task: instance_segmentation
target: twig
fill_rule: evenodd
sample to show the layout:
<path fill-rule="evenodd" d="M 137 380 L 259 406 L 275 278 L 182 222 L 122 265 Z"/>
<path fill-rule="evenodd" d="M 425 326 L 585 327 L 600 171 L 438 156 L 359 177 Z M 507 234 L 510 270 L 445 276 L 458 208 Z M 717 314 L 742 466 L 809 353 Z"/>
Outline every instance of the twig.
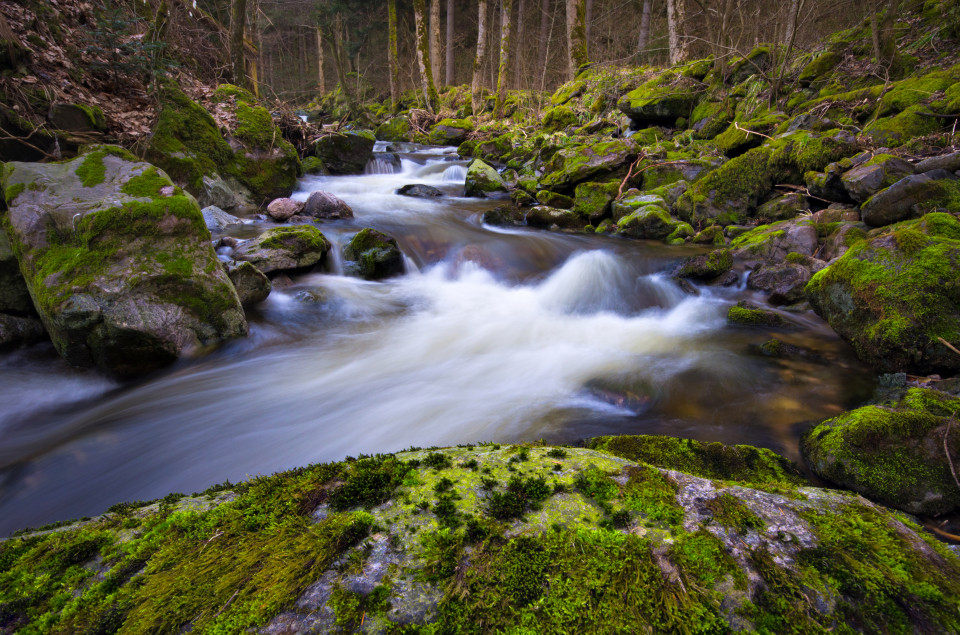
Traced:
<path fill-rule="evenodd" d="M 960 543 L 960 536 L 953 534 L 947 532 L 938 528 L 931 523 L 926 523 L 925 525 L 927 529 L 931 531 L 935 534 L 943 538 Z"/>
<path fill-rule="evenodd" d="M 959 350 L 943 338 L 938 336 L 938 340 L 945 346 L 955 353 L 959 355 L 960 355 L 960 350 Z"/>
<path fill-rule="evenodd" d="M 641 152 L 635 161 L 629 166 L 628 172 L 626 176 L 621 183 L 618 189 L 617 199 L 619 199 L 622 195 L 624 187 L 629 180 L 633 175 L 633 169 L 638 166 L 641 161 L 646 158 L 645 152 Z"/>
<path fill-rule="evenodd" d="M 223 606 L 213 617 L 214 619 L 224 612 L 229 606 L 238 594 L 241 588 L 238 588 Z"/>
<path fill-rule="evenodd" d="M 205 542 L 201 548 L 201 552 L 207 545 L 215 539 L 223 535 L 224 532 L 222 530 L 218 530 L 215 534 L 211 536 L 211 538 L 206 541 Z"/>
<path fill-rule="evenodd" d="M 944 435 L 943 444 L 944 442 L 944 450 L 952 476 L 959 490 L 960 488 L 960 479 L 958 479 L 950 453 L 948 445 L 948 440 L 952 425 L 955 421 L 955 416 L 952 416 L 947 425 Z"/>
<path fill-rule="evenodd" d="M 734 125 L 737 130 L 742 132 L 746 134 L 750 134 L 755 135 L 766 138 L 766 139 L 773 140 L 773 138 L 765 134 L 750 130 L 742 128 L 739 125 L 735 120 Z"/>

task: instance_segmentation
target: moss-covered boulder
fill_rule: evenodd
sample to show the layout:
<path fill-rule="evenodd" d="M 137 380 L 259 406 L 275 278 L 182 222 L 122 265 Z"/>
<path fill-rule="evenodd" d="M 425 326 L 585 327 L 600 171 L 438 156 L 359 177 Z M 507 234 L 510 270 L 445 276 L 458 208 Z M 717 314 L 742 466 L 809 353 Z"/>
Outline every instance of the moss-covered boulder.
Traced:
<path fill-rule="evenodd" d="M 373 157 L 373 150 L 376 140 L 374 134 L 367 131 L 351 131 L 347 132 L 327 134 L 319 138 L 312 147 L 312 155 L 320 159 L 331 174 L 363 174 L 367 164 Z"/>
<path fill-rule="evenodd" d="M 679 223 L 676 219 L 672 218 L 668 211 L 657 205 L 647 205 L 638 208 L 617 221 L 616 233 L 630 238 L 664 240 L 673 233 Z"/>
<path fill-rule="evenodd" d="M 708 253 L 686 258 L 675 271 L 674 276 L 678 278 L 692 278 L 702 280 L 713 280 L 730 271 L 734 263 L 731 251 L 727 249 L 719 249 Z"/>
<path fill-rule="evenodd" d="M 473 122 L 468 119 L 451 119 L 447 118 L 440 121 L 431 129 L 428 138 L 428 142 L 433 145 L 440 145 L 444 146 L 457 145 L 463 142 L 468 134 L 473 131 L 474 127 Z"/>
<path fill-rule="evenodd" d="M 745 301 L 741 301 L 729 308 L 727 315 L 727 322 L 741 326 L 765 328 L 774 328 L 786 326 L 788 322 L 782 315 L 774 311 L 764 309 Z"/>
<path fill-rule="evenodd" d="M 553 132 L 562 130 L 578 122 L 576 113 L 570 108 L 564 105 L 561 105 L 544 112 L 541 122 L 542 127 L 548 131 Z"/>
<path fill-rule="evenodd" d="M 537 205 L 530 208 L 525 215 L 526 223 L 531 227 L 549 228 L 556 227 L 560 229 L 580 229 L 584 227 L 588 224 L 588 220 L 572 210 L 552 207 L 545 205 Z"/>
<path fill-rule="evenodd" d="M 83 104 L 56 102 L 51 105 L 47 115 L 47 119 L 53 128 L 70 132 L 90 133 L 106 131 L 107 127 L 102 109 L 98 106 L 91 106 Z"/>
<path fill-rule="evenodd" d="M 515 204 L 505 204 L 484 212 L 482 218 L 483 223 L 496 226 L 519 226 L 524 224 L 524 214 Z"/>
<path fill-rule="evenodd" d="M 311 225 L 296 225 L 269 229 L 257 237 L 241 243 L 234 252 L 234 259 L 249 262 L 263 273 L 312 267 L 322 260 L 331 247 L 330 243 L 318 229 Z"/>
<path fill-rule="evenodd" d="M 756 217 L 762 222 L 770 222 L 793 219 L 805 212 L 809 211 L 810 207 L 806 196 L 798 192 L 792 192 L 790 193 L 776 197 L 759 206 L 756 212 Z"/>
<path fill-rule="evenodd" d="M 204 176 L 230 173 L 229 167 L 234 157 L 234 151 L 222 136 L 213 117 L 201 106 L 192 100 L 173 83 L 166 83 L 161 93 L 162 107 L 147 147 L 145 158 L 163 170 L 177 183 L 196 195 L 200 192 Z"/>
<path fill-rule="evenodd" d="M 209 232 L 196 202 L 154 166 L 138 161 L 124 150 L 108 146 L 94 146 L 87 154 L 59 164 L 6 163 L 1 180 L 10 207 L 3 224 L 38 312 L 62 358 L 77 366 L 96 366 L 117 376 L 137 375 L 161 367 L 202 346 L 246 334 L 246 322 L 236 294 L 212 249 Z"/>
<path fill-rule="evenodd" d="M 536 193 L 536 201 L 545 206 L 563 209 L 571 209 L 574 205 L 574 199 L 568 196 L 547 190 L 541 190 Z"/>
<path fill-rule="evenodd" d="M 350 261 L 346 269 L 348 273 L 353 273 L 368 280 L 379 280 L 398 275 L 402 275 L 405 270 L 403 255 L 398 246 L 396 239 L 373 229 L 365 228 L 355 235 L 344 249 L 343 254 L 345 259 Z"/>
<path fill-rule="evenodd" d="M 578 184 L 575 189 L 573 210 L 583 217 L 589 219 L 591 223 L 595 224 L 609 215 L 611 202 L 616 198 L 619 188 L 619 182 L 586 182 Z"/>
<path fill-rule="evenodd" d="M 861 207 L 861 219 L 868 225 L 877 227 L 890 224 L 940 208 L 952 211 L 960 211 L 960 178 L 944 170 L 934 170 L 927 173 L 912 175 L 903 178 L 872 196 Z"/>
<path fill-rule="evenodd" d="M 874 501 L 914 514 L 940 515 L 960 508 L 960 491 L 951 473 L 950 462 L 960 455 L 960 430 L 956 430 L 956 419 L 960 412 L 960 399 L 934 390 L 913 387 L 895 404 L 866 406 L 825 421 L 806 434 L 801 447 L 808 465 L 820 477 L 857 492 Z"/>
<path fill-rule="evenodd" d="M 298 153 L 276 126 L 269 111 L 257 104 L 250 92 L 228 85 L 220 86 L 213 99 L 230 113 L 235 124 L 223 138 L 211 114 L 188 97 L 172 82 L 166 82 L 161 92 L 162 108 L 147 149 L 146 158 L 167 172 L 173 180 L 195 194 L 201 193 L 204 177 L 233 177 L 249 190 L 255 202 L 263 203 L 291 194 L 302 169 Z M 228 209 L 215 201 L 205 201 Z"/>
<path fill-rule="evenodd" d="M 731 247 L 739 258 L 749 260 L 760 260 L 766 262 L 784 262 L 789 254 L 813 255 L 819 246 L 819 235 L 817 223 L 811 217 L 801 217 L 795 219 L 759 226 L 734 238 L 731 242 Z"/>
<path fill-rule="evenodd" d="M 914 169 L 912 165 L 900 158 L 887 154 L 879 154 L 844 173 L 841 177 L 842 184 L 852 200 L 858 203 L 864 202 L 882 189 L 888 188 L 903 178 L 914 174 Z"/>
<path fill-rule="evenodd" d="M 496 169 L 479 159 L 474 159 L 468 166 L 465 179 L 464 196 L 471 197 L 482 197 L 502 195 L 506 194 L 508 190 L 505 182 Z"/>
<path fill-rule="evenodd" d="M 658 124 L 675 125 L 678 119 L 690 117 L 692 111 L 705 92 L 704 85 L 695 80 L 674 72 L 664 72 L 623 96 L 618 102 L 617 107 L 633 120 L 635 127 L 640 128 Z"/>
<path fill-rule="evenodd" d="M 409 142 L 413 140 L 410 121 L 408 115 L 398 115 L 386 121 L 377 127 L 374 132 L 376 139 L 392 142 Z"/>
<path fill-rule="evenodd" d="M 578 183 L 591 180 L 601 180 L 614 174 L 621 170 L 625 173 L 628 165 L 637 155 L 638 147 L 632 139 L 617 139 L 619 140 L 603 141 L 588 145 L 580 145 L 559 149 L 543 166 L 544 175 L 539 181 L 542 188 L 565 193 L 572 192 Z"/>
<path fill-rule="evenodd" d="M 753 216 L 758 205 L 768 198 L 774 185 L 782 183 L 800 184 L 807 172 L 821 170 L 830 163 L 856 152 L 859 143 L 846 132 L 836 131 L 820 134 L 798 131 L 777 138 L 732 159 L 691 185 L 677 201 L 676 207 L 681 218 L 691 223 L 712 222 L 726 225 L 742 223 Z"/>
<path fill-rule="evenodd" d="M 718 161 L 691 159 L 680 159 L 663 162 L 654 161 L 647 164 L 642 174 L 643 181 L 642 190 L 653 190 L 663 186 L 667 186 L 680 181 L 694 182 L 719 165 Z"/>
<path fill-rule="evenodd" d="M 306 467 L 195 496 L 115 506 L 108 514 L 49 533 L 29 534 L 0 543 L 5 576 L 0 578 L 0 606 L 15 607 L 16 628 L 86 633 L 103 624 L 121 632 L 179 632 L 187 623 L 194 632 L 310 632 L 414 630 L 453 633 L 516 632 L 823 632 L 955 632 L 960 630 L 960 558 L 905 517 L 853 495 L 798 485 L 790 467 L 763 451 L 672 440 L 660 441 L 598 439 L 602 449 L 487 445 L 411 451 Z"/>
<path fill-rule="evenodd" d="M 815 275 L 806 288 L 807 296 L 816 312 L 844 339 L 852 345 L 861 359 L 884 371 L 926 373 L 960 369 L 960 357 L 939 341 L 940 337 L 951 343 L 960 342 L 960 287 L 955 273 L 960 265 L 960 222 L 953 215 L 932 212 L 921 219 L 890 226 L 878 235 L 854 243 L 843 256 Z"/>
<path fill-rule="evenodd" d="M 801 71 L 798 77 L 799 82 L 806 86 L 817 83 L 824 80 L 825 76 L 833 70 L 842 59 L 841 55 L 834 51 L 828 50 L 817 54 L 807 63 Z"/>

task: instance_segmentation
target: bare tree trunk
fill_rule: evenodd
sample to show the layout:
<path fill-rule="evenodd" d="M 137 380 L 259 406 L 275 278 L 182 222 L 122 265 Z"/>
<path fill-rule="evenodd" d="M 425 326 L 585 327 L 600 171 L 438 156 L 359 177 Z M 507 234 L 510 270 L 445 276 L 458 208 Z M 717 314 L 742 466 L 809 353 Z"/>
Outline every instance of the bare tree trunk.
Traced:
<path fill-rule="evenodd" d="M 524 63 L 525 59 L 524 51 L 525 49 L 524 45 L 526 41 L 525 35 L 525 24 L 526 0 L 519 0 L 516 22 L 515 38 L 519 45 L 515 51 L 514 56 L 513 87 L 520 90 L 524 87 L 522 84 L 526 78 L 525 67 Z"/>
<path fill-rule="evenodd" d="M 792 51 L 794 45 L 799 18 L 804 6 L 804 0 L 790 0 L 789 11 L 787 18 L 785 48 L 782 54 L 783 58 L 775 68 L 776 75 L 773 81 L 770 100 L 774 104 L 779 97 L 782 86 L 783 80 Z"/>
<path fill-rule="evenodd" d="M 245 88 L 249 86 L 246 73 L 244 51 L 244 34 L 246 15 L 246 0 L 231 0 L 231 16 L 229 46 L 229 53 L 231 65 L 231 76 L 235 85 Z"/>
<path fill-rule="evenodd" d="M 435 86 L 440 84 L 440 72 L 441 68 L 440 53 L 440 0 L 430 0 L 429 14 L 430 30 L 429 45 L 430 61 L 433 81 Z"/>
<path fill-rule="evenodd" d="M 549 48 L 550 28 L 552 22 L 551 5 L 551 0 L 541 0 L 541 15 L 538 60 L 541 64 L 541 68 L 545 70 L 548 61 L 547 54 Z"/>
<path fill-rule="evenodd" d="M 428 108 L 433 112 L 437 111 L 438 98 L 432 72 L 427 29 L 425 0 L 414 0 L 414 10 L 416 26 L 417 46 L 417 58 L 423 94 Z"/>
<path fill-rule="evenodd" d="M 896 41 L 894 28 L 896 21 L 896 15 L 899 3 L 899 0 L 887 0 L 885 15 L 879 27 L 878 42 L 879 55 L 878 56 L 878 62 L 888 68 L 892 66 L 896 57 Z"/>
<path fill-rule="evenodd" d="M 445 83 L 450 86 L 454 85 L 455 81 L 454 53 L 455 17 L 454 0 L 447 0 L 446 13 L 446 74 Z"/>
<path fill-rule="evenodd" d="M 473 114 L 478 117 L 481 112 L 483 101 L 481 98 L 482 80 L 482 73 L 486 52 L 486 41 L 487 37 L 486 28 L 486 24 L 488 0 L 478 0 L 478 35 L 476 52 L 473 65 L 473 74 L 471 87 L 472 95 L 472 104 Z"/>
<path fill-rule="evenodd" d="M 250 33 L 248 38 L 255 49 L 255 55 L 251 55 L 246 66 L 251 89 L 255 97 L 260 98 L 259 88 L 260 78 L 263 70 L 259 68 L 262 55 L 261 51 L 262 49 L 261 35 L 259 26 L 260 6 L 260 0 L 250 0 L 250 15 L 252 16 L 250 22 Z"/>
<path fill-rule="evenodd" d="M 649 38 L 651 11 L 651 0 L 643 0 L 643 4 L 637 48 L 637 62 L 639 63 L 643 54 L 647 47 Z"/>
<path fill-rule="evenodd" d="M 333 55 L 338 81 L 351 110 L 353 109 L 356 104 L 353 88 L 348 78 L 347 61 L 343 43 L 343 23 L 341 14 L 336 14 L 333 23 L 333 36 L 331 44 L 331 50 Z"/>
<path fill-rule="evenodd" d="M 388 10 L 388 66 L 390 81 L 391 107 L 394 113 L 398 112 L 400 108 L 400 93 L 399 62 L 397 34 L 397 25 L 396 0 L 388 0 L 387 4 Z"/>
<path fill-rule="evenodd" d="M 593 0 L 585 0 L 585 18 L 584 41 L 584 46 L 587 54 L 589 57 L 593 14 Z"/>
<path fill-rule="evenodd" d="M 667 0 L 668 35 L 669 45 L 669 64 L 674 65 L 687 60 L 689 54 L 688 44 L 683 34 L 684 23 L 686 15 L 686 11 L 685 0 Z"/>
<path fill-rule="evenodd" d="M 509 70 L 511 41 L 512 13 L 513 0 L 502 0 L 501 17 L 501 29 L 499 65 L 497 84 L 497 96 L 494 115 L 497 119 L 503 116 L 503 110 L 506 96 Z"/>
<path fill-rule="evenodd" d="M 588 62 L 585 34 L 585 0 L 566 0 L 567 41 L 569 78 L 573 79 L 576 75 L 579 68 Z"/>
<path fill-rule="evenodd" d="M 323 41 L 323 36 L 321 28 L 318 25 L 315 30 L 316 32 L 317 58 L 318 75 L 317 73 L 318 88 L 321 93 L 325 92 L 324 58 Z"/>

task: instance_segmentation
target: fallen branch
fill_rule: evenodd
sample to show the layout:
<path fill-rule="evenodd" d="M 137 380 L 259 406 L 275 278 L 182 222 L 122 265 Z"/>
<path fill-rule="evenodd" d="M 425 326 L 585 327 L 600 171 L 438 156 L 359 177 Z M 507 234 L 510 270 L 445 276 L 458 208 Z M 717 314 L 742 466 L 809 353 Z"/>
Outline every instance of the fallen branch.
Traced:
<path fill-rule="evenodd" d="M 925 527 L 936 535 L 949 540 L 960 543 L 960 536 L 953 534 L 947 532 L 938 528 L 931 523 L 925 523 Z"/>
<path fill-rule="evenodd" d="M 628 169 L 628 173 L 622 181 L 618 189 L 618 193 L 616 198 L 618 199 L 622 196 L 623 190 L 626 184 L 633 175 L 633 169 L 638 166 L 640 162 L 646 158 L 645 153 L 641 152 L 637 159 L 632 163 Z"/>
<path fill-rule="evenodd" d="M 945 346 L 958 355 L 960 355 L 960 350 L 959 350 L 943 338 L 938 336 L 938 340 Z"/>
<path fill-rule="evenodd" d="M 743 128 L 740 127 L 738 123 L 734 120 L 734 125 L 737 130 L 742 132 L 746 134 L 750 134 L 766 138 L 766 139 L 773 140 L 773 138 L 765 134 Z"/>

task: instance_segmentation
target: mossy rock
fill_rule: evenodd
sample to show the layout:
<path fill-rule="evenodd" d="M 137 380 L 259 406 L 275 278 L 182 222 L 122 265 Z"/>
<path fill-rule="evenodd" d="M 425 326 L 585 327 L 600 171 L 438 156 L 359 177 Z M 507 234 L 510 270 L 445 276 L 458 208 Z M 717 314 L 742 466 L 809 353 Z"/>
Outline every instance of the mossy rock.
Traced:
<path fill-rule="evenodd" d="M 728 84 L 737 85 L 758 74 L 762 75 L 769 70 L 774 61 L 773 52 L 770 45 L 761 45 L 756 47 L 744 57 L 730 61 L 726 74 Z"/>
<path fill-rule="evenodd" d="M 694 244 L 717 245 L 721 246 L 726 244 L 726 240 L 723 229 L 722 227 L 714 225 L 706 228 L 699 232 L 693 237 Z"/>
<path fill-rule="evenodd" d="M 733 259 L 732 252 L 727 249 L 719 249 L 714 251 L 685 259 L 673 275 L 678 278 L 691 278 L 703 280 L 712 280 L 717 278 L 731 270 L 733 266 Z"/>
<path fill-rule="evenodd" d="M 609 215 L 611 203 L 617 195 L 619 188 L 619 182 L 586 182 L 576 185 L 575 192 L 573 210 L 583 217 L 591 220 L 591 222 L 597 221 Z"/>
<path fill-rule="evenodd" d="M 960 369 L 960 357 L 940 342 L 939 337 L 951 343 L 960 341 L 960 286 L 956 281 L 956 271 L 960 263 L 960 222 L 954 216 L 943 213 L 931 213 L 918 220 L 902 222 L 884 229 L 883 233 L 853 244 L 843 256 L 815 275 L 806 288 L 806 294 L 814 309 L 841 337 L 852 345 L 860 359 L 886 372 L 912 372 L 922 374 Z"/>
<path fill-rule="evenodd" d="M 99 106 L 91 106 L 83 104 L 59 103 L 53 103 L 50 108 L 47 118 L 53 128 L 70 132 L 76 132 L 85 133 L 106 131 L 107 127 L 103 111 Z"/>
<path fill-rule="evenodd" d="M 825 81 L 824 76 L 831 72 L 839 63 L 843 59 L 840 55 L 833 51 L 828 50 L 816 55 L 809 63 L 808 62 L 800 73 L 798 79 L 803 85 L 808 86 L 818 82 Z"/>
<path fill-rule="evenodd" d="M 882 189 L 889 187 L 904 177 L 914 174 L 913 166 L 900 158 L 889 154 L 879 154 L 843 173 L 841 180 L 844 187 L 851 199 L 858 203 L 862 203 Z"/>
<path fill-rule="evenodd" d="M 769 195 L 773 185 L 781 183 L 800 183 L 807 172 L 820 170 L 842 157 L 854 154 L 859 146 L 857 140 L 845 132 L 835 131 L 819 134 L 802 130 L 777 138 L 732 159 L 691 185 L 677 202 L 676 207 L 681 218 L 693 224 L 706 221 L 725 225 L 742 223 L 753 216 L 758 205 Z"/>
<path fill-rule="evenodd" d="M 113 375 L 133 376 L 157 369 L 201 347 L 246 334 L 247 325 L 237 297 L 212 248 L 209 233 L 197 203 L 154 166 L 134 160 L 126 150 L 107 146 L 95 146 L 86 154 L 64 163 L 6 163 L 1 180 L 10 208 L 4 224 L 34 304 L 62 358 L 76 366 L 96 366 Z M 22 188 L 21 193 L 11 200 L 10 191 Z"/>
<path fill-rule="evenodd" d="M 744 445 L 731 446 L 716 442 L 704 442 L 692 439 L 669 436 L 639 435 L 594 437 L 586 442 L 586 447 L 627 459 L 704 478 L 762 485 L 767 484 L 775 485 L 800 486 L 809 483 L 796 464 L 773 451 Z"/>
<path fill-rule="evenodd" d="M 304 174 L 313 175 L 328 175 L 329 172 L 321 159 L 314 156 L 303 158 L 302 165 Z"/>
<path fill-rule="evenodd" d="M 240 244 L 233 255 L 236 260 L 249 262 L 264 274 L 276 271 L 294 270 L 314 266 L 322 260 L 331 247 L 330 243 L 318 229 L 311 225 L 296 225 L 273 228 L 263 232 L 260 236 Z"/>
<path fill-rule="evenodd" d="M 428 139 L 430 144 L 446 146 L 453 145 L 459 145 L 474 128 L 473 122 L 468 119 L 448 119 L 440 120 L 431 130 Z"/>
<path fill-rule="evenodd" d="M 376 139 L 372 133 L 365 131 L 330 133 L 319 138 L 313 145 L 312 154 L 321 160 L 331 174 L 362 174 L 367 164 L 373 157 L 373 150 Z"/>
<path fill-rule="evenodd" d="M 639 208 L 617 221 L 616 233 L 622 236 L 639 239 L 665 240 L 673 233 L 679 223 L 664 209 L 658 205 L 646 205 Z"/>
<path fill-rule="evenodd" d="M 167 82 L 161 93 L 162 107 L 150 139 L 145 156 L 147 160 L 164 170 L 176 183 L 196 194 L 201 190 L 203 177 L 219 173 L 227 174 L 234 157 L 234 151 L 222 136 L 212 116 L 201 106 L 190 99 L 173 82 Z"/>
<path fill-rule="evenodd" d="M 869 499 L 913 514 L 940 515 L 960 508 L 960 492 L 953 478 L 945 449 L 955 458 L 960 452 L 960 433 L 949 434 L 945 445 L 944 436 L 960 416 L 960 399 L 934 390 L 913 387 L 895 404 L 866 406 L 825 421 L 807 433 L 803 438 L 802 449 L 808 465 L 820 477 L 861 494 Z"/>
<path fill-rule="evenodd" d="M 242 101 L 248 104 L 256 104 L 258 99 L 248 90 L 232 84 L 219 84 L 210 97 L 210 101 L 214 103 L 224 103 L 236 101 Z"/>
<path fill-rule="evenodd" d="M 562 130 L 578 122 L 577 115 L 573 110 L 566 106 L 561 105 L 544 112 L 541 122 L 543 129 L 553 132 Z"/>
<path fill-rule="evenodd" d="M 861 207 L 861 218 L 868 226 L 877 227 L 891 224 L 925 212 L 941 209 L 955 211 L 960 209 L 960 180 L 953 173 L 942 170 L 935 170 L 926 173 L 907 176 L 897 181 L 891 186 L 878 192 L 865 201 Z"/>
<path fill-rule="evenodd" d="M 765 140 L 765 136 L 770 136 L 780 124 L 787 120 L 787 116 L 782 113 L 772 113 L 763 116 L 751 119 L 745 122 L 732 123 L 714 138 L 714 143 L 718 149 L 726 155 L 732 157 L 738 156 L 750 149 L 761 145 Z"/>
<path fill-rule="evenodd" d="M 784 262 L 791 253 L 811 255 L 816 251 L 819 243 L 818 225 L 811 217 L 800 217 L 795 219 L 759 226 L 739 235 L 731 241 L 731 247 L 738 257 L 746 259 L 757 259 L 767 262 Z"/>
<path fill-rule="evenodd" d="M 540 190 L 536 195 L 536 201 L 545 206 L 563 209 L 571 209 L 574 205 L 574 199 L 568 196 L 547 190 Z"/>
<path fill-rule="evenodd" d="M 621 139 L 600 142 L 587 145 L 568 147 L 558 150 L 543 167 L 544 175 L 539 181 L 542 188 L 564 193 L 572 192 L 577 184 L 586 181 L 610 176 L 621 170 L 625 173 L 627 165 L 636 157 L 638 149 L 634 141 Z"/>
<path fill-rule="evenodd" d="M 412 141 L 412 129 L 408 115 L 398 115 L 386 121 L 378 126 L 374 132 L 377 139 L 392 142 L 408 142 Z"/>
<path fill-rule="evenodd" d="M 17 316 L 30 317 L 37 315 L 25 280 L 20 270 L 19 263 L 11 247 L 5 231 L 0 230 L 0 313 Z"/>
<path fill-rule="evenodd" d="M 229 134 L 228 139 L 236 151 L 232 169 L 227 171 L 249 189 L 255 200 L 267 201 L 291 195 L 296 186 L 297 178 L 303 173 L 298 153 L 292 144 L 284 139 L 280 130 L 274 123 L 270 112 L 261 106 L 253 106 L 238 100 L 233 110 L 237 123 L 236 127 Z"/>
<path fill-rule="evenodd" d="M 482 218 L 483 223 L 496 226 L 519 226 L 524 224 L 524 215 L 517 205 L 508 204 L 506 205 L 501 205 L 493 209 L 484 212 Z"/>
<path fill-rule="evenodd" d="M 642 173 L 643 181 L 642 190 L 652 190 L 681 181 L 694 182 L 706 175 L 710 171 L 719 167 L 719 161 L 694 159 L 679 159 L 663 163 L 659 165 L 655 162 L 649 165 Z"/>
<path fill-rule="evenodd" d="M 744 301 L 740 301 L 729 309 L 727 315 L 727 322 L 741 326 L 765 328 L 774 328 L 786 326 L 790 323 L 781 315 L 773 311 L 760 308 Z"/>
<path fill-rule="evenodd" d="M 684 440 L 605 439 L 596 442 L 606 448 L 638 454 L 634 460 L 587 448 L 485 445 L 403 452 L 311 466 L 188 497 L 171 496 L 152 504 L 117 504 L 108 514 L 52 532 L 22 535 L 0 544 L 5 574 L 0 580 L 0 602 L 16 608 L 17 627 L 88 633 L 103 624 L 122 632 L 177 632 L 189 623 L 196 632 L 264 630 L 292 632 L 391 631 L 414 628 L 439 632 L 621 632 L 641 625 L 653 632 L 808 631 L 844 630 L 873 632 L 920 631 L 932 623 L 941 632 L 959 631 L 960 559 L 904 517 L 852 495 L 796 485 L 788 467 L 767 452 L 742 447 L 724 448 Z M 682 464 L 710 479 L 643 463 L 657 449 L 672 467 Z M 711 480 L 723 476 L 755 478 L 758 484 Z"/>
<path fill-rule="evenodd" d="M 728 128 L 732 121 L 734 116 L 733 108 L 729 101 L 722 101 L 702 100 L 693 111 L 690 117 L 691 128 L 695 131 L 695 137 L 699 139 L 712 139 Z"/>
<path fill-rule="evenodd" d="M 496 169 L 479 159 L 474 159 L 467 167 L 464 190 L 464 196 L 471 197 L 485 197 L 506 194 L 508 189 L 506 184 Z"/>
<path fill-rule="evenodd" d="M 555 208 L 544 205 L 539 205 L 531 208 L 526 214 L 525 218 L 527 224 L 533 227 L 548 228 L 556 227 L 562 229 L 583 229 L 587 224 L 587 219 L 581 216 L 572 210 Z"/>
<path fill-rule="evenodd" d="M 623 96 L 618 102 L 618 108 L 633 120 L 637 128 L 660 124 L 673 126 L 679 118 L 687 118 L 704 94 L 704 89 L 701 83 L 676 72 L 665 72 Z"/>
<path fill-rule="evenodd" d="M 403 255 L 398 247 L 397 240 L 374 229 L 366 228 L 355 235 L 344 249 L 344 258 L 351 262 L 346 269 L 350 273 L 354 273 L 367 280 L 381 280 L 386 278 L 403 274 L 405 270 Z"/>

